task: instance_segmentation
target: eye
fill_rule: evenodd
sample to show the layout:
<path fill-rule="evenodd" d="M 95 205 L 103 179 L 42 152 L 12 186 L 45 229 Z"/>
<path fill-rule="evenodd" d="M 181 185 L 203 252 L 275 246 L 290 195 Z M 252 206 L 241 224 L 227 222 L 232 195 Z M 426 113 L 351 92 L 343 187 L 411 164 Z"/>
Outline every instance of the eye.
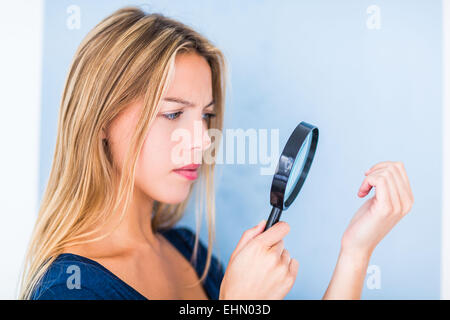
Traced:
<path fill-rule="evenodd" d="M 206 113 L 203 115 L 207 118 L 204 119 L 207 120 L 207 121 L 217 116 L 216 115 L 215 113 Z"/>
<path fill-rule="evenodd" d="M 163 116 L 169 120 L 174 120 L 180 116 L 183 112 L 181 111 L 180 111 L 173 113 L 163 114 Z"/>

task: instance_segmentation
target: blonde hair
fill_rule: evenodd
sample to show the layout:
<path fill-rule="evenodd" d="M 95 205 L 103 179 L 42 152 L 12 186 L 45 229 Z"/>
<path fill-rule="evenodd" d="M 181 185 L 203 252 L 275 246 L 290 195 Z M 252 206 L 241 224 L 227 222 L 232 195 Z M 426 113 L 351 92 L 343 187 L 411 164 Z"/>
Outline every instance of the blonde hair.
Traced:
<path fill-rule="evenodd" d="M 120 214 L 119 224 L 123 218 L 133 192 L 136 162 L 150 125 L 158 112 L 157 107 L 167 87 L 176 54 L 187 52 L 194 52 L 202 56 L 208 61 L 212 74 L 212 86 L 216 117 L 209 120 L 208 128 L 222 130 L 225 94 L 225 79 L 226 63 L 223 54 L 205 38 L 184 24 L 156 13 L 149 14 L 136 7 L 123 7 L 104 19 L 89 32 L 76 51 L 67 76 L 61 102 L 53 164 L 26 255 L 20 286 L 19 299 L 29 299 L 48 268 L 65 247 L 91 242 L 107 236 L 87 239 L 101 228 L 90 229 L 95 226 L 100 226 L 115 213 L 121 203 L 125 204 Z M 107 127 L 115 117 L 131 103 L 142 98 L 144 106 L 131 141 L 122 172 L 119 176 L 114 168 L 108 146 L 104 144 L 101 138 L 102 129 Z M 214 165 L 205 162 L 201 166 L 199 183 L 201 188 L 197 197 L 200 204 L 196 210 L 196 233 L 193 257 L 197 256 L 199 234 L 205 194 L 208 229 L 208 248 L 206 265 L 199 281 L 204 281 L 210 267 L 215 230 Z M 169 229 L 181 219 L 192 192 L 193 184 L 186 200 L 178 204 L 165 204 L 155 200 L 151 227 L 153 231 Z"/>

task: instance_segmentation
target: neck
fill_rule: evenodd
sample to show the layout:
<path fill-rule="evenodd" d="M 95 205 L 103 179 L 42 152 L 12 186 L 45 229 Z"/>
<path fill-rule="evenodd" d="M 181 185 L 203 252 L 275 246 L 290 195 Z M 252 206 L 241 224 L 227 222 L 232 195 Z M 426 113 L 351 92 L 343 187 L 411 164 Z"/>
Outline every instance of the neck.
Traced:
<path fill-rule="evenodd" d="M 117 224 L 124 206 L 124 204 L 121 205 L 108 226 L 114 227 L 116 226 L 115 230 L 105 240 L 110 241 L 118 247 L 126 249 L 132 249 L 143 248 L 148 249 L 149 247 L 159 253 L 160 251 L 160 240 L 152 230 L 151 226 L 152 212 L 154 201 L 146 196 L 142 191 L 135 187 L 134 192 L 130 200 L 128 208 L 121 222 L 118 227 Z"/>
<path fill-rule="evenodd" d="M 113 230 L 107 237 L 96 241 L 79 245 L 68 246 L 63 249 L 63 252 L 74 253 L 90 257 L 124 255 L 146 253 L 152 252 L 158 256 L 162 256 L 162 238 L 152 231 L 151 224 L 153 201 L 143 194 L 139 189 L 135 188 L 134 194 L 130 200 L 129 206 L 120 224 L 118 224 L 123 204 L 119 208 L 108 222 L 100 226 L 95 226 L 100 228 L 94 233 L 93 238 L 108 233 Z"/>

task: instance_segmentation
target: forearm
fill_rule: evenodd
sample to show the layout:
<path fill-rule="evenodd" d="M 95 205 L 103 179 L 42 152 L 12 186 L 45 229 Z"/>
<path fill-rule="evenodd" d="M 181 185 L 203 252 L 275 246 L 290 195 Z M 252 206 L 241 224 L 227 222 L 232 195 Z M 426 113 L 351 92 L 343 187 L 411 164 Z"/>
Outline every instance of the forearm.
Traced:
<path fill-rule="evenodd" d="M 366 272 L 370 258 L 370 254 L 351 254 L 341 249 L 337 263 L 332 278 L 326 291 L 322 299 L 360 299 Z"/>

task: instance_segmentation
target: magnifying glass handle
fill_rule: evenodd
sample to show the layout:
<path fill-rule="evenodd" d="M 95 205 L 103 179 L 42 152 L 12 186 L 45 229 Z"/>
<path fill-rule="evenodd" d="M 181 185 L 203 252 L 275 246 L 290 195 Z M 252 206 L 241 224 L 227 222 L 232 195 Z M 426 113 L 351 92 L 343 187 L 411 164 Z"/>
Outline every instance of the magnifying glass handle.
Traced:
<path fill-rule="evenodd" d="M 277 223 L 278 222 L 281 215 L 282 210 L 276 207 L 273 207 L 271 211 L 270 215 L 266 223 L 266 225 L 264 231 L 265 231 L 273 225 Z"/>

